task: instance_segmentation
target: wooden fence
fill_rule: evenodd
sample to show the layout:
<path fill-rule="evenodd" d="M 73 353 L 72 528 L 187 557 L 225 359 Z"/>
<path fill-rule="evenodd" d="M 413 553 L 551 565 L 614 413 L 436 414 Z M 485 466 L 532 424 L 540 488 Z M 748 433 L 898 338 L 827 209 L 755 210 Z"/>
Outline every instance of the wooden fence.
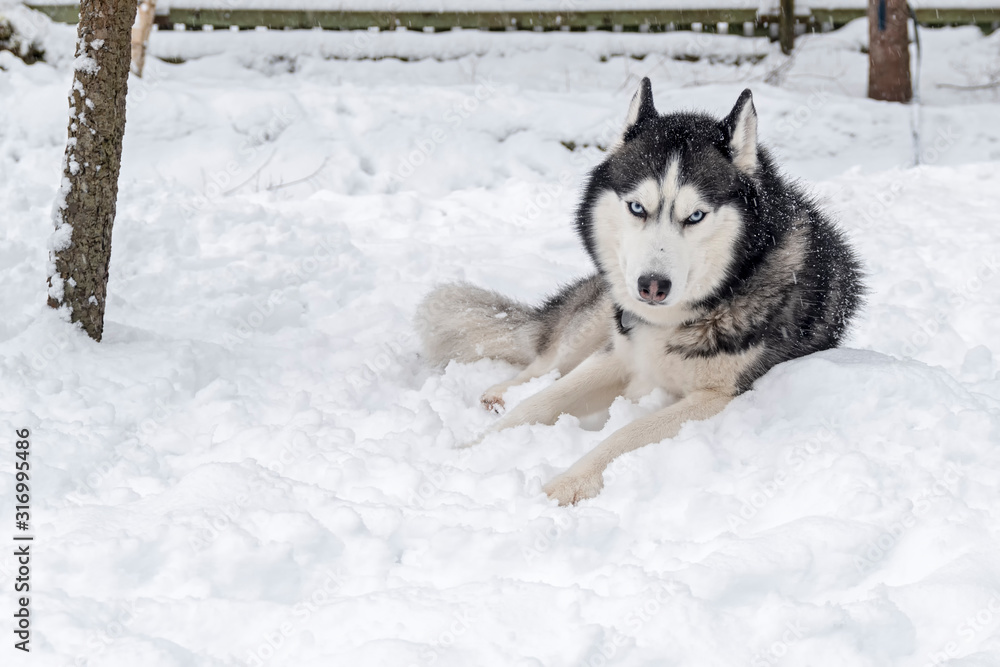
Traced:
<path fill-rule="evenodd" d="M 167 14 L 156 15 L 158 29 L 169 29 L 182 25 L 189 29 L 211 28 L 248 30 L 263 27 L 271 29 L 302 29 L 353 30 L 375 28 L 382 30 L 406 29 L 442 32 L 454 28 L 501 31 L 507 30 L 568 31 L 609 30 L 632 32 L 655 32 L 671 30 L 694 30 L 777 37 L 778 15 L 759 15 L 755 9 L 697 9 L 557 12 L 553 11 L 526 12 L 484 11 L 465 12 L 387 11 L 309 11 L 286 9 L 203 9 L 171 6 Z M 976 25 L 988 33 L 1000 27 L 1000 6 L 993 8 L 968 9 L 954 8 L 921 8 L 916 11 L 920 24 L 932 27 L 952 25 Z M 796 14 L 797 32 L 812 32 L 836 29 L 850 21 L 865 16 L 864 8 L 814 9 Z M 76 23 L 78 19 L 78 5 L 36 5 L 28 4 L 59 22 Z"/>

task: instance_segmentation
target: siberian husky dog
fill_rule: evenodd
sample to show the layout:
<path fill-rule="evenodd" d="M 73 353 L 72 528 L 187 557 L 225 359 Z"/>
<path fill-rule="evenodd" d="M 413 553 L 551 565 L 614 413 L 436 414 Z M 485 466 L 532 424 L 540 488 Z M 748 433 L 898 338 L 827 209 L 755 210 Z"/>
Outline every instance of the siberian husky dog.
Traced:
<path fill-rule="evenodd" d="M 430 363 L 496 358 L 524 368 L 515 378 L 487 390 L 481 401 L 487 408 L 502 409 L 504 392 L 511 386 L 557 369 L 560 379 L 503 414 L 489 432 L 524 424 L 552 424 L 563 413 L 584 415 L 604 410 L 620 394 L 634 400 L 659 387 L 675 399 L 673 403 L 620 429 L 543 488 L 548 495 L 564 506 L 597 495 L 602 488 L 605 467 L 620 454 L 675 436 L 686 421 L 707 419 L 778 363 L 837 346 L 861 303 L 864 290 L 859 262 L 840 232 L 807 196 L 780 175 L 766 149 L 757 144 L 757 117 L 750 90 L 745 90 L 724 120 L 699 113 L 657 114 L 649 80 L 644 78 L 630 105 L 624 129 L 604 161 L 591 171 L 576 217 L 577 230 L 597 272 L 566 287 L 537 308 L 462 282 L 438 287 L 419 305 L 415 321 Z"/>

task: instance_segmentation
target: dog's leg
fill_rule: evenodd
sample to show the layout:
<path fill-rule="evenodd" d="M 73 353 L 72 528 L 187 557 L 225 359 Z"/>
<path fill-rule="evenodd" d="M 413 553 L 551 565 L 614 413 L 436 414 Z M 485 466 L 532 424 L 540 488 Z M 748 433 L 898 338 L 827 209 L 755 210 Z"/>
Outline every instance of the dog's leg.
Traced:
<path fill-rule="evenodd" d="M 552 344 L 515 377 L 492 387 L 483 394 L 481 401 L 484 407 L 499 413 L 504 406 L 503 396 L 508 389 L 549 373 L 554 370 L 564 376 L 607 345 L 610 315 L 597 307 L 590 315 L 577 317 L 561 324 L 560 329 L 556 336 L 558 340 Z"/>
<path fill-rule="evenodd" d="M 603 487 L 603 470 L 616 458 L 622 454 L 676 435 L 684 423 L 690 420 L 702 420 L 717 414 L 732 400 L 731 396 L 722 392 L 703 390 L 689 394 L 679 401 L 652 414 L 629 424 L 615 432 L 566 471 L 550 481 L 543 489 L 549 497 L 558 500 L 560 505 L 568 505 L 597 495 Z"/>
<path fill-rule="evenodd" d="M 543 355 L 538 357 L 515 377 L 509 380 L 493 386 L 484 393 L 480 400 L 483 406 L 487 409 L 499 413 L 504 406 L 503 396 L 509 388 L 529 381 L 534 378 L 539 377 L 559 368 L 557 361 L 552 355 Z"/>
<path fill-rule="evenodd" d="M 552 424 L 562 413 L 587 414 L 607 407 L 623 389 L 628 378 L 624 374 L 623 366 L 612 353 L 602 351 L 591 356 L 551 386 L 528 398 L 503 416 L 488 432 L 493 432 L 520 425 L 537 423 Z"/>

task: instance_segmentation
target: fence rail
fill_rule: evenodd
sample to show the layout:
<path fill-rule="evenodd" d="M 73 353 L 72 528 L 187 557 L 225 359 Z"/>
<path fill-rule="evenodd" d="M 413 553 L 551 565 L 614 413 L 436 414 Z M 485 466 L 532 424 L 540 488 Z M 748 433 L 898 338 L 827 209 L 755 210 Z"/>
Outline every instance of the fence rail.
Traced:
<path fill-rule="evenodd" d="M 455 28 L 489 30 L 568 30 L 572 31 L 601 30 L 637 31 L 696 30 L 777 37 L 778 15 L 759 15 L 755 9 L 710 9 L 577 11 L 573 12 L 541 11 L 476 11 L 464 12 L 388 11 L 315 11 L 283 9 L 202 9 L 171 6 L 168 13 L 156 16 L 156 23 L 160 29 L 172 29 L 176 26 L 197 29 L 209 26 L 216 29 L 304 29 L 351 30 L 377 28 L 381 30 L 403 29 L 441 31 Z M 976 25 L 988 33 L 1000 27 L 1000 6 L 993 8 L 923 8 L 915 10 L 920 23 L 927 26 Z M 795 15 L 798 32 L 836 29 L 866 14 L 864 8 L 821 9 L 815 8 Z M 57 22 L 74 23 L 78 22 L 78 4 L 34 5 L 30 7 L 46 14 Z"/>

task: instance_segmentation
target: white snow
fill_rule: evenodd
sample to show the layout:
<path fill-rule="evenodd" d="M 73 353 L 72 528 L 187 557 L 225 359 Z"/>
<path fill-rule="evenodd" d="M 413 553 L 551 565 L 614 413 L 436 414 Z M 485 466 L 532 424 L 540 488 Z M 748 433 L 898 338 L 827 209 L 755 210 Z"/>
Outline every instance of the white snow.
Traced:
<path fill-rule="evenodd" d="M 43 24 L 53 65 L 2 60 L 0 110 L 0 283 L 0 441 L 12 444 L 16 427 L 32 429 L 33 632 L 31 665 L 400 665 L 437 666 L 716 665 L 911 666 L 1000 664 L 1000 378 L 996 361 L 999 318 L 1000 91 L 942 87 L 986 83 L 997 69 L 1000 38 L 968 28 L 924 32 L 923 167 L 910 168 L 910 108 L 865 100 L 864 24 L 801 39 L 790 65 L 767 41 L 712 35 L 209 33 L 154 33 L 152 56 L 185 56 L 183 65 L 149 59 L 147 79 L 130 79 L 127 128 L 103 343 L 92 342 L 45 306 L 47 249 L 66 139 L 66 94 L 73 75 L 73 29 Z M 410 321 L 417 300 L 437 282 L 463 278 L 531 301 L 589 270 L 571 226 L 580 183 L 621 121 L 638 77 L 651 76 L 658 108 L 728 112 L 743 87 L 752 87 L 763 140 L 839 219 L 865 259 L 872 293 L 847 348 L 780 365 L 714 419 L 686 425 L 677 438 L 621 457 L 609 470 L 602 495 L 571 509 L 558 509 L 540 492 L 541 484 L 663 397 L 613 404 L 606 425 L 564 417 L 554 426 L 520 427 L 471 449 L 456 449 L 494 419 L 477 405 L 480 392 L 513 374 L 503 363 L 451 364 L 442 372 L 424 366 Z M 13 532 L 13 445 L 0 447 L 0 521 Z M 0 549 L 0 613 L 10 620 L 15 559 Z M 550 375 L 508 393 L 511 403 L 554 381 Z"/>
<path fill-rule="evenodd" d="M 73 69 L 87 74 L 94 75 L 101 69 L 94 57 L 88 53 L 88 50 L 99 50 L 104 44 L 104 39 L 95 39 L 88 42 L 82 38 L 78 40 L 77 56 L 74 61 Z M 83 94 L 82 86 L 77 85 L 79 82 L 74 81 L 74 88 Z"/>

